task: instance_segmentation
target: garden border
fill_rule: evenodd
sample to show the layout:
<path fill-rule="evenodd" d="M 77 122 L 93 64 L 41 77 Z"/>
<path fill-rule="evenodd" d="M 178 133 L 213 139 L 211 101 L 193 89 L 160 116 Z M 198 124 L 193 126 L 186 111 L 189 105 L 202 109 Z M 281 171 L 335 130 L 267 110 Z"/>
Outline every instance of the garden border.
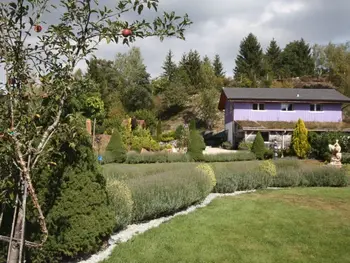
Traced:
<path fill-rule="evenodd" d="M 219 197 L 235 196 L 243 194 L 252 193 L 256 192 L 256 190 L 249 190 L 245 191 L 237 191 L 233 193 L 226 193 L 222 194 L 218 193 L 211 193 L 200 203 L 196 205 L 192 205 L 185 210 L 174 214 L 174 215 L 163 217 L 145 222 L 146 223 L 134 224 L 128 225 L 127 228 L 110 237 L 107 248 L 89 257 L 88 259 L 79 261 L 74 261 L 74 263 L 96 263 L 100 262 L 108 258 L 111 254 L 115 247 L 120 243 L 126 242 L 135 236 L 142 233 L 146 232 L 146 231 L 159 226 L 163 223 L 168 221 L 177 216 L 182 215 L 186 215 L 194 211 L 198 208 L 204 207 L 211 203 L 213 200 Z M 267 190 L 277 190 L 282 188 L 269 187 Z M 68 263 L 73 263 L 72 261 Z"/>

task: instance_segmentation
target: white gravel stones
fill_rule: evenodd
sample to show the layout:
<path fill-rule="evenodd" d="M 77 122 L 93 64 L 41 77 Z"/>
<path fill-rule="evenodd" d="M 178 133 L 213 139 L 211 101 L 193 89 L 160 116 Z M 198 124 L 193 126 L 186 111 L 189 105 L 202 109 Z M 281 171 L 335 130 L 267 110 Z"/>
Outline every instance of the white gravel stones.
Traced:
<path fill-rule="evenodd" d="M 250 191 L 238 191 L 234 193 L 226 194 L 222 194 L 212 193 L 207 196 L 203 202 L 197 205 L 192 206 L 183 211 L 177 213 L 171 216 L 164 217 L 152 220 L 148 222 L 139 224 L 133 224 L 128 226 L 125 230 L 121 231 L 116 234 L 111 236 L 108 247 L 104 250 L 97 253 L 93 255 L 87 260 L 79 261 L 76 263 L 95 263 L 99 262 L 108 258 L 118 243 L 122 243 L 128 241 L 134 236 L 138 234 L 143 233 L 150 229 L 157 227 L 163 223 L 179 215 L 185 215 L 194 211 L 198 208 L 204 207 L 208 205 L 212 200 L 218 197 L 234 196 L 246 193 L 251 193 L 256 191 L 252 190 Z"/>

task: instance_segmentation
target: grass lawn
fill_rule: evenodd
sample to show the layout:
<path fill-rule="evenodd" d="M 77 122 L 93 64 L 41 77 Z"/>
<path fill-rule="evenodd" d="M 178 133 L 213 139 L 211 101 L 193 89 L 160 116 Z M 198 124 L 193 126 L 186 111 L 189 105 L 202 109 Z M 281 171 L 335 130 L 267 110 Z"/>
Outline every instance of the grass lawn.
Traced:
<path fill-rule="evenodd" d="M 341 263 L 350 262 L 350 188 L 296 188 L 289 190 L 269 190 L 233 197 L 227 197 L 214 200 L 211 204 L 188 215 L 177 217 L 169 222 L 136 237 L 126 243 L 118 245 L 109 259 L 104 263 L 129 262 L 151 263 L 177 262 L 216 262 L 220 263 L 229 262 L 251 263 L 278 262 L 316 262 L 337 262 Z"/>

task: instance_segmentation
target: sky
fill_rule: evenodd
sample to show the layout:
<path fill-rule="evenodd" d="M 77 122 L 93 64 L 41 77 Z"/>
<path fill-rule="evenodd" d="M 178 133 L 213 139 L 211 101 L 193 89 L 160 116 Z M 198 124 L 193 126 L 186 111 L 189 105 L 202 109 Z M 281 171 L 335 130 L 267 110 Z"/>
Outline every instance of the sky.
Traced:
<path fill-rule="evenodd" d="M 309 43 L 327 44 L 331 41 L 336 43 L 350 41 L 350 20 L 348 16 L 350 12 L 350 0 L 344 0 L 214 0 L 159 0 L 159 16 L 162 11 L 174 11 L 179 15 L 188 14 L 193 23 L 185 33 L 186 41 L 173 38 L 160 42 L 158 38 L 141 39 L 130 45 L 140 47 L 148 73 L 153 77 L 157 77 L 162 71 L 162 63 L 169 49 L 173 50 L 175 62 L 179 60 L 183 54 L 191 49 L 199 51 L 202 56 L 207 55 L 212 59 L 216 53 L 220 55 L 227 76 L 232 76 L 236 58 L 241 40 L 251 32 L 256 35 L 264 51 L 273 37 L 282 48 L 289 42 L 303 38 Z M 113 60 L 117 52 L 126 52 L 130 47 L 119 45 L 102 43 L 95 52 L 96 57 Z M 114 4 L 116 0 L 99 0 L 104 4 Z M 86 65 L 80 62 L 79 66 L 84 72 Z M 145 18 L 149 18 L 148 13 Z M 134 15 L 130 15 L 131 20 Z"/>

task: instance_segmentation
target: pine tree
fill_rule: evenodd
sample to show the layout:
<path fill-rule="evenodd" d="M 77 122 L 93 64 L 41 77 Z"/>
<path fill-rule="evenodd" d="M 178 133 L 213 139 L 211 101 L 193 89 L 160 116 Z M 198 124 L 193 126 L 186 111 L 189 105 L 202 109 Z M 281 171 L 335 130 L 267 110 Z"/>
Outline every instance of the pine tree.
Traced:
<path fill-rule="evenodd" d="M 200 75 L 201 61 L 200 54 L 195 50 L 190 50 L 188 54 L 184 54 L 180 62 L 180 66 L 185 69 L 185 70 L 190 81 L 190 85 L 197 87 L 200 82 Z"/>
<path fill-rule="evenodd" d="M 282 67 L 281 58 L 281 50 L 274 38 L 270 43 L 269 47 L 267 49 L 265 56 L 266 62 L 268 66 L 268 71 L 272 71 L 272 75 L 275 76 L 279 76 L 280 71 Z"/>
<path fill-rule="evenodd" d="M 225 76 L 225 72 L 223 70 L 223 65 L 221 61 L 220 56 L 217 54 L 216 54 L 213 62 L 213 66 L 215 74 L 218 77 L 223 77 Z"/>
<path fill-rule="evenodd" d="M 205 55 L 202 62 L 204 64 L 210 64 L 211 66 L 211 63 L 210 58 L 206 55 Z"/>
<path fill-rule="evenodd" d="M 308 141 L 308 131 L 303 120 L 299 119 L 293 132 L 292 143 L 292 147 L 294 152 L 299 158 L 303 159 L 307 157 L 309 153 L 310 149 L 310 145 Z"/>
<path fill-rule="evenodd" d="M 251 33 L 241 41 L 239 53 L 236 59 L 236 66 L 234 70 L 235 79 L 239 81 L 241 77 L 242 78 L 246 77 L 252 82 L 251 87 L 257 87 L 257 83 L 261 76 L 263 69 L 262 63 L 263 59 L 263 54 L 261 46 L 256 37 Z"/>
<path fill-rule="evenodd" d="M 106 152 L 108 152 L 108 157 L 110 158 L 109 162 L 123 163 L 126 159 L 126 149 L 125 145 L 124 145 L 120 134 L 118 130 L 116 128 L 113 133 L 109 142 L 106 148 Z"/>
<path fill-rule="evenodd" d="M 315 65 L 314 60 L 311 53 L 311 47 L 302 39 L 299 41 L 294 41 L 287 44 L 285 48 L 281 54 L 281 58 L 283 65 L 284 77 L 299 77 L 307 75 L 312 75 L 315 71 Z"/>
<path fill-rule="evenodd" d="M 251 150 L 256 156 L 257 159 L 262 160 L 264 159 L 264 157 L 266 150 L 263 137 L 262 136 L 260 132 L 258 132 L 254 140 Z"/>
<path fill-rule="evenodd" d="M 171 50 L 170 49 L 166 56 L 165 60 L 163 63 L 162 69 L 164 70 L 163 75 L 165 77 L 170 81 L 173 81 L 174 77 L 174 76 L 176 73 L 177 66 L 175 62 L 173 60 L 173 54 Z"/>

